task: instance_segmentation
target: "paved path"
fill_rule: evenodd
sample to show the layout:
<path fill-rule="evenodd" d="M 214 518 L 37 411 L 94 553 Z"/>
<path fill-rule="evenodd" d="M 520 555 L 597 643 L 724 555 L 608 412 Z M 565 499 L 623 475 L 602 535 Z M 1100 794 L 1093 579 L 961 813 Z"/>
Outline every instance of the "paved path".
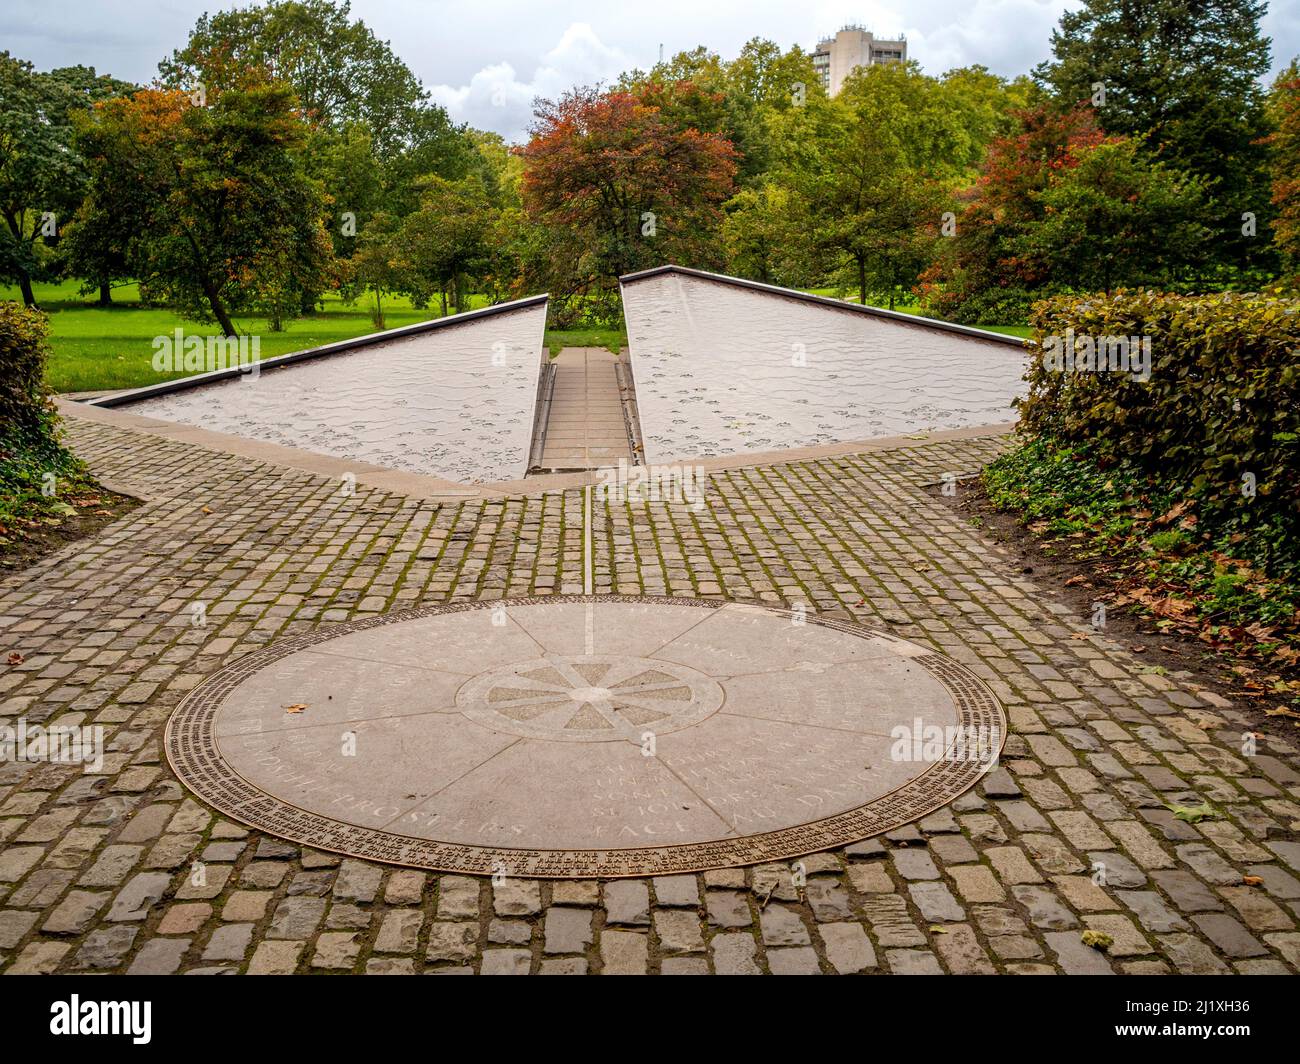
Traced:
<path fill-rule="evenodd" d="M 631 454 L 615 367 L 619 357 L 604 348 L 564 348 L 555 359 L 556 376 L 541 467 L 547 470 L 587 470 L 616 464 L 621 459 L 631 462 Z"/>
<path fill-rule="evenodd" d="M 392 869 L 302 849 L 220 819 L 184 794 L 160 759 L 161 725 L 184 694 L 221 665 L 288 633 L 422 603 L 583 590 L 583 492 L 435 504 L 362 487 L 346 496 L 335 481 L 102 424 L 73 423 L 71 440 L 98 473 L 150 500 L 96 539 L 74 545 L 0 584 L 0 662 L 17 650 L 26 661 L 0 671 L 0 718 L 103 724 L 110 739 L 101 775 L 50 764 L 0 766 L 0 968 L 10 971 L 658 972 L 1293 972 L 1300 963 L 1300 845 L 1287 827 L 1300 819 L 1296 749 L 1266 738 L 1252 757 L 1242 751 L 1247 718 L 1217 696 L 1147 669 L 1025 579 L 999 548 L 920 488 L 945 473 L 972 471 L 1000 446 L 987 438 L 712 474 L 704 510 L 668 503 L 595 507 L 594 590 L 791 602 L 881 625 L 954 656 L 982 676 L 1006 704 L 1012 728 L 1001 769 L 950 807 L 882 838 L 804 859 L 800 887 L 785 864 L 611 883 L 476 879 Z M 1194 824 L 1176 819 L 1165 803 L 1196 804 L 1205 799 L 1224 815 Z M 1087 928 L 1112 936 L 1109 954 L 1081 945 Z"/>

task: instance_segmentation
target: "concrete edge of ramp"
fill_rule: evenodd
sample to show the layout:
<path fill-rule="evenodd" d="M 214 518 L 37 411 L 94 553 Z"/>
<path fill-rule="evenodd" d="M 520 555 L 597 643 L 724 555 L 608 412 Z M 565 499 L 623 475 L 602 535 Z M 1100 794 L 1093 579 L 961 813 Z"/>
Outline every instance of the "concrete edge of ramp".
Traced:
<path fill-rule="evenodd" d="M 620 288 L 649 278 L 673 273 L 829 308 L 879 318 L 910 327 L 951 333 L 1020 349 L 1024 349 L 1025 341 L 1019 338 L 978 328 L 855 303 L 741 278 L 670 264 L 624 275 L 619 278 Z"/>
<path fill-rule="evenodd" d="M 55 401 L 60 414 L 66 418 L 123 429 L 217 452 L 333 478 L 353 473 L 357 484 L 414 498 L 446 503 L 477 499 L 540 494 L 596 484 L 600 479 L 598 472 L 530 476 L 526 479 L 479 484 L 461 484 L 422 474 L 410 473 L 201 428 L 60 398 Z M 936 443 L 1005 435 L 1016 426 L 1012 421 L 981 426 L 931 432 L 920 439 L 910 436 L 896 436 L 791 449 L 705 458 L 687 464 L 711 472 L 788 464 L 802 461 L 887 450 L 921 447 Z M 156 496 L 128 484 L 116 477 L 114 490 L 149 500 Z"/>

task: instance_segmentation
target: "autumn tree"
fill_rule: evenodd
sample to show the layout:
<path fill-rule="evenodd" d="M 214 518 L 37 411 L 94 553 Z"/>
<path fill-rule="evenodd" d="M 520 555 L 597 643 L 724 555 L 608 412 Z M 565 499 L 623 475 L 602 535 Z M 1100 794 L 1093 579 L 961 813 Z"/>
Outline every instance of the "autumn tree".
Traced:
<path fill-rule="evenodd" d="M 1270 108 L 1277 131 L 1270 137 L 1272 203 L 1276 212 L 1273 224 L 1274 242 L 1290 270 L 1300 275 L 1300 62 L 1294 60 L 1275 80 L 1270 97 Z"/>
<path fill-rule="evenodd" d="M 1047 263 L 1033 256 L 1025 237 L 1044 221 L 1045 208 L 1041 195 L 1056 174 L 1076 164 L 1080 150 L 1100 143 L 1103 138 L 1090 108 L 1082 107 L 1062 112 L 1044 105 L 1016 114 L 1016 130 L 991 142 L 976 181 L 957 196 L 961 204 L 952 234 L 939 242 L 935 261 L 923 272 L 918 290 L 925 308 L 941 317 L 972 324 L 1021 318 L 1051 276 Z"/>
<path fill-rule="evenodd" d="M 622 273 L 667 262 L 708 266 L 720 265 L 717 231 L 724 201 L 732 194 L 737 154 L 729 141 L 719 134 L 681 126 L 664 113 L 659 93 L 580 89 L 538 105 L 529 143 L 518 150 L 524 162 L 520 194 L 529 217 L 560 234 L 550 251 L 559 258 L 553 274 L 584 285 L 602 279 L 607 289 Z M 568 264 L 579 263 L 577 279 Z"/>
<path fill-rule="evenodd" d="M 301 292 L 319 290 L 329 263 L 330 247 L 320 221 L 324 209 L 319 186 L 306 175 L 301 157 L 305 134 L 290 87 L 251 74 L 247 85 L 209 95 L 201 104 L 180 91 L 147 90 L 99 104 L 77 138 L 92 174 L 87 211 L 115 210 L 132 238 L 125 254 L 145 296 L 162 299 L 195 316 L 216 319 L 225 335 L 236 335 L 232 314 L 240 310 L 262 311 L 272 319 L 273 327 L 301 303 Z"/>

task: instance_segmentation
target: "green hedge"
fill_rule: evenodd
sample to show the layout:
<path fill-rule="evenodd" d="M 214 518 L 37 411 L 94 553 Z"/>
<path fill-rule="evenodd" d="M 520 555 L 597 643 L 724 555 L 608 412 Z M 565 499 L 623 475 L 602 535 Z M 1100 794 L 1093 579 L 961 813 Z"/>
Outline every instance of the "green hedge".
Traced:
<path fill-rule="evenodd" d="M 1020 403 L 1021 427 L 1036 437 L 1082 448 L 1100 465 L 1121 462 L 1194 503 L 1205 528 L 1236 528 L 1248 536 L 1267 535 L 1270 545 L 1266 553 L 1276 560 L 1297 557 L 1300 532 L 1300 301 L 1277 294 L 1221 294 L 1191 297 L 1141 291 L 1046 300 L 1033 306 L 1029 395 Z M 1150 378 L 1142 381 L 1140 359 L 1130 361 L 1129 372 L 1062 370 L 1059 354 L 1071 348 L 1086 356 L 1088 338 L 1114 362 L 1122 346 L 1100 340 L 1125 336 L 1150 343 Z M 1253 476 L 1254 497 L 1244 490 Z"/>
<path fill-rule="evenodd" d="M 51 423 L 52 414 L 44 379 L 49 350 L 48 343 L 48 320 L 42 312 L 27 308 L 16 302 L 4 301 L 0 303 L 0 427 L 7 431 L 39 429 Z"/>
<path fill-rule="evenodd" d="M 10 301 L 0 301 L 0 525 L 6 528 L 15 519 L 31 519 L 44 512 L 56 511 L 64 504 L 56 497 L 43 495 L 44 477 L 53 472 L 59 493 L 70 484 L 82 484 L 86 475 L 83 465 L 60 443 L 58 432 L 59 420 L 43 379 L 48 355 L 48 320 L 43 313 Z"/>

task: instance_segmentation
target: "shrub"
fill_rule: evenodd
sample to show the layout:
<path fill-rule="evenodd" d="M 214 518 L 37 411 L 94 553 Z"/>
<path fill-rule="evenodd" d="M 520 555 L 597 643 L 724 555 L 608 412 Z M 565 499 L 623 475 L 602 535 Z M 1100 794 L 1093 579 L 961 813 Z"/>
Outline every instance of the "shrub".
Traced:
<path fill-rule="evenodd" d="M 1033 306 L 1029 394 L 1020 404 L 1022 430 L 1059 446 L 1083 448 L 1101 470 L 1120 463 L 1192 503 L 1203 530 L 1230 531 L 1251 542 L 1255 556 L 1264 564 L 1293 564 L 1300 555 L 1300 301 L 1280 294 L 1225 294 L 1191 297 L 1136 290 L 1107 296 L 1058 297 Z M 1151 339 L 1151 374 L 1145 382 L 1123 372 L 1059 372 L 1043 356 L 1053 340 L 1130 336 Z"/>
<path fill-rule="evenodd" d="M 44 382 L 44 373 L 49 351 L 47 342 L 48 324 L 46 316 L 38 310 L 27 308 L 16 302 L 0 301 L 0 427 L 6 430 L 34 430 L 50 423 L 53 417 Z"/>
<path fill-rule="evenodd" d="M 45 314 L 14 302 L 0 301 L 0 525 L 28 510 L 58 508 L 61 503 L 43 493 L 45 474 L 54 474 L 58 481 L 83 481 L 85 472 L 80 462 L 61 445 L 57 435 L 58 418 L 43 380 L 48 353 L 48 323 Z"/>

